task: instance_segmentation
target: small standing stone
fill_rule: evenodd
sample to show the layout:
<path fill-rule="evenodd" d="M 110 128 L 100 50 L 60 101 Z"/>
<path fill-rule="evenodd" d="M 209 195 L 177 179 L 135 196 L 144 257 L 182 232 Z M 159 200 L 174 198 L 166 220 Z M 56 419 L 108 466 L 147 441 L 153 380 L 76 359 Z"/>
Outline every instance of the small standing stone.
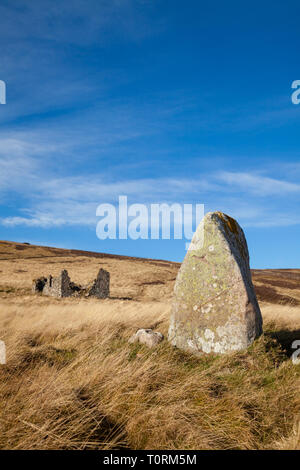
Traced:
<path fill-rule="evenodd" d="M 249 255 L 246 240 L 242 229 L 234 219 L 220 212 L 207 213 L 195 233 L 188 251 L 180 269 L 175 283 L 173 303 L 168 337 L 172 345 L 198 355 L 205 353 L 224 353 L 246 349 L 262 332 L 262 317 L 252 282 L 249 264 Z"/>

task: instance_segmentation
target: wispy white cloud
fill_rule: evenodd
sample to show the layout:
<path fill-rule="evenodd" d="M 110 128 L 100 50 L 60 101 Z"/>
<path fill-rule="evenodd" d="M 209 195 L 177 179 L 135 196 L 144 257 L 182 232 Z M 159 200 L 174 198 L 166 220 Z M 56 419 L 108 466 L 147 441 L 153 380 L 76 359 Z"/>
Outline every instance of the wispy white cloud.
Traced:
<path fill-rule="evenodd" d="M 1 27 L 0 31 L 1 53 L 1 78 L 7 83 L 7 106 L 1 108 L 0 123 L 6 125 L 28 119 L 36 119 L 40 121 L 51 117 L 51 113 L 68 116 L 79 109 L 82 113 L 89 106 L 103 101 L 115 85 L 119 87 L 135 79 L 129 76 L 123 66 L 106 60 L 104 65 L 96 66 L 96 58 L 108 47 L 114 48 L 116 44 L 129 45 L 159 33 L 164 27 L 164 19 L 149 15 L 153 8 L 151 2 L 128 0 L 79 0 L 65 1 L 59 5 L 51 0 L 42 0 L 29 2 L 22 0 L 17 2 L 2 1 L 0 5 Z M 91 54 L 92 48 L 94 57 L 91 62 L 85 58 Z"/>
<path fill-rule="evenodd" d="M 118 203 L 119 195 L 127 195 L 129 203 L 162 203 L 185 202 L 194 193 L 194 197 L 199 188 L 199 181 L 183 180 L 163 178 L 153 179 L 136 179 L 111 182 L 105 182 L 102 175 L 92 175 L 85 177 L 50 179 L 44 178 L 44 180 L 31 178 L 30 188 L 22 187 L 26 194 L 31 200 L 31 207 L 22 209 L 24 216 L 3 217 L 0 221 L 3 225 L 11 227 L 21 225 L 32 227 L 45 227 L 71 225 L 94 226 L 96 222 L 96 209 L 99 204 L 106 203 Z M 207 182 L 203 181 L 203 185 L 208 188 Z"/>
<path fill-rule="evenodd" d="M 261 196 L 283 195 L 291 193 L 300 193 L 300 184 L 268 177 L 253 173 L 239 172 L 220 172 L 217 176 L 218 179 L 231 186 L 232 189 L 239 188 L 243 192 L 249 192 L 256 195 Z"/>
<path fill-rule="evenodd" d="M 296 213 L 292 211 L 289 213 L 284 212 L 281 210 L 272 209 L 274 210 L 265 210 L 264 216 L 260 218 L 250 221 L 246 220 L 243 224 L 244 227 L 269 228 L 284 227 L 290 227 L 300 225 L 300 216 Z"/>
<path fill-rule="evenodd" d="M 58 176 L 54 168 L 45 168 L 41 156 L 49 150 L 41 144 L 34 144 L 16 139 L 11 139 L 0 144 L 0 164 L 1 174 L 0 181 L 2 194 L 8 196 L 17 193 L 22 194 L 24 202 L 16 214 L 0 218 L 0 224 L 9 227 L 21 226 L 46 228 L 76 225 L 96 227 L 96 207 L 102 203 L 118 203 L 119 195 L 128 195 L 128 204 L 137 203 L 183 203 L 192 202 L 206 205 L 206 210 L 221 210 L 234 216 L 246 226 L 266 227 L 294 225 L 300 223 L 300 219 L 295 216 L 292 202 L 286 204 L 287 209 L 283 213 L 273 202 L 273 196 L 296 198 L 300 193 L 300 185 L 283 179 L 279 180 L 271 177 L 249 172 L 220 172 L 195 175 L 193 178 L 168 177 L 148 178 L 117 178 L 115 170 L 110 178 L 105 174 L 91 173 L 74 176 Z M 9 153 L 14 158 L 8 158 Z"/>

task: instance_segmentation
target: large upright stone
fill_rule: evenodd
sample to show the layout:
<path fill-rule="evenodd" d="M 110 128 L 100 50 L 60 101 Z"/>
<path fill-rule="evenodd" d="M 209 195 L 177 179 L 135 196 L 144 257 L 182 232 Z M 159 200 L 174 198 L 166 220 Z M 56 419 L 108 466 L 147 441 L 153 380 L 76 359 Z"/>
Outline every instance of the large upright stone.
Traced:
<path fill-rule="evenodd" d="M 246 349 L 262 332 L 262 317 L 252 282 L 249 264 L 249 255 L 246 240 L 242 229 L 234 219 L 220 212 L 205 214 L 194 235 L 188 251 L 176 279 L 169 332 L 169 340 L 174 346 L 199 355 L 203 353 L 224 353 Z"/>

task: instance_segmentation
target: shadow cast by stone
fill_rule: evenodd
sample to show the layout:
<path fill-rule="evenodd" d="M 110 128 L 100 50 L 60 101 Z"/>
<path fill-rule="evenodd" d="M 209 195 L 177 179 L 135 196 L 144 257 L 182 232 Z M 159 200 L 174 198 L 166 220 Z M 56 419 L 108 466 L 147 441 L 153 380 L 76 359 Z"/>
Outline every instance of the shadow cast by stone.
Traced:
<path fill-rule="evenodd" d="M 280 345 L 284 353 L 289 357 L 291 357 L 295 350 L 292 347 L 293 342 L 297 340 L 299 341 L 300 339 L 300 329 L 294 330 L 282 329 L 274 332 L 272 331 L 265 332 L 265 335 L 277 340 L 277 341 Z"/>

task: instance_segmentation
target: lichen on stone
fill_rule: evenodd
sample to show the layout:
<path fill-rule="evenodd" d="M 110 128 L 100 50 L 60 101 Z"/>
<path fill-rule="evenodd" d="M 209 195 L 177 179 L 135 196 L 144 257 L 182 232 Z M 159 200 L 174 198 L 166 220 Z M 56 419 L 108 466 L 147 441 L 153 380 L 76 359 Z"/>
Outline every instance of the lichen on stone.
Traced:
<path fill-rule="evenodd" d="M 249 262 L 249 257 L 246 239 L 240 226 L 234 219 L 220 212 L 214 212 L 206 215 L 201 222 L 194 236 L 176 280 L 169 333 L 169 339 L 173 345 L 198 354 L 205 352 L 221 353 L 244 349 L 262 332 L 262 319 L 252 283 Z"/>

